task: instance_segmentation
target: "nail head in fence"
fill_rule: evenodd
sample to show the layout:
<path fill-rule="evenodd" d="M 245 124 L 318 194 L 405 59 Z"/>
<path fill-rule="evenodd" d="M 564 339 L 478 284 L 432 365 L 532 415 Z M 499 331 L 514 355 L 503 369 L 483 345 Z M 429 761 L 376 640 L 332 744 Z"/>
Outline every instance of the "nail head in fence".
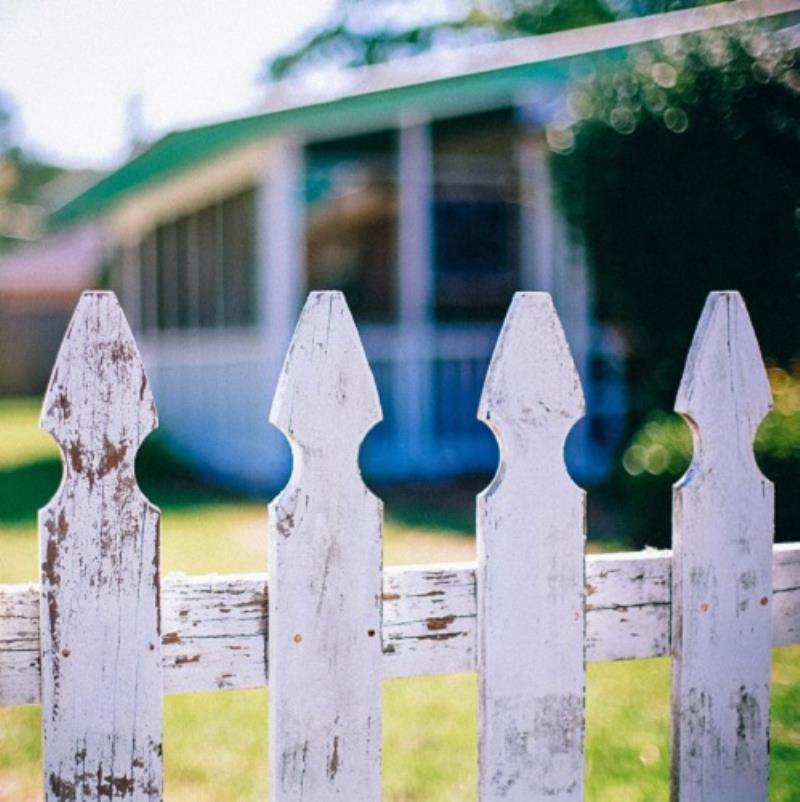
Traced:
<path fill-rule="evenodd" d="M 756 802 L 767 799 L 767 769 L 772 595 L 773 487 L 756 466 L 752 447 L 757 428 L 771 407 L 770 391 L 757 341 L 741 296 L 735 292 L 710 293 L 690 350 L 675 408 L 691 425 L 695 453 L 689 470 L 673 491 L 673 672 L 672 705 L 673 745 L 672 796 L 685 802 L 724 798 L 727 802 Z"/>
<path fill-rule="evenodd" d="M 584 577 L 585 493 L 569 478 L 564 462 L 564 442 L 572 426 L 584 415 L 584 402 L 580 382 L 557 314 L 548 293 L 516 293 L 490 363 L 478 415 L 495 432 L 500 448 L 500 466 L 495 480 L 477 501 L 478 563 L 477 571 L 479 708 L 479 797 L 482 802 L 583 799 L 584 667 Z"/>
<path fill-rule="evenodd" d="M 311 293 L 302 312 L 278 384 L 270 419 L 291 441 L 294 463 L 290 482 L 270 507 L 269 671 L 270 782 L 271 798 L 277 801 L 337 798 L 377 802 L 381 794 L 380 750 L 382 657 L 381 640 L 382 504 L 361 481 L 358 465 L 359 446 L 370 429 L 382 418 L 377 391 L 351 315 L 341 292 Z"/>
<path fill-rule="evenodd" d="M 55 497 L 39 513 L 41 565 L 40 632 L 43 715 L 43 757 L 46 800 L 161 800 L 162 784 L 161 698 L 162 690 L 159 612 L 158 511 L 139 492 L 134 471 L 135 455 L 142 441 L 157 425 L 155 407 L 136 345 L 114 293 L 93 292 L 82 295 L 62 344 L 45 398 L 41 424 L 59 444 L 65 461 L 65 476 Z"/>

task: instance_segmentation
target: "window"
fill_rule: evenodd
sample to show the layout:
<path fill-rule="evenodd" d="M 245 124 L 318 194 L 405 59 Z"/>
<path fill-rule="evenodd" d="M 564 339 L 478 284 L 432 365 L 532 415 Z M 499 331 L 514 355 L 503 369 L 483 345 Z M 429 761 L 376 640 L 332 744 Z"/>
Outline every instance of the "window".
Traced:
<path fill-rule="evenodd" d="M 144 331 L 247 326 L 255 323 L 257 306 L 256 297 L 255 191 L 250 189 L 191 214 L 160 225 L 141 241 L 139 252 L 141 275 L 141 324 Z"/>
<path fill-rule="evenodd" d="M 362 321 L 390 322 L 395 316 L 395 278 L 397 258 L 396 132 L 382 132 L 310 145 L 306 152 L 307 175 L 306 196 L 306 237 L 308 280 L 309 289 L 338 289 L 344 291 L 353 314 Z"/>
<path fill-rule="evenodd" d="M 440 320 L 484 320 L 501 319 L 518 284 L 518 244 L 519 238 L 518 181 L 515 161 L 513 112 L 509 109 L 438 121 L 433 124 L 434 188 L 435 315 Z"/>

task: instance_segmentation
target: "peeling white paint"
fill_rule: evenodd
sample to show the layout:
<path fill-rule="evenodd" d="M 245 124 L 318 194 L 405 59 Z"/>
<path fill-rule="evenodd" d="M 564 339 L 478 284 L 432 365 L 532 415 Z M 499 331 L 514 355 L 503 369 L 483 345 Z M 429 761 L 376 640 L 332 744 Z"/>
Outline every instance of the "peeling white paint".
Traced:
<path fill-rule="evenodd" d="M 288 485 L 269 507 L 269 556 L 272 581 L 269 596 L 270 635 L 268 651 L 271 670 L 269 704 L 271 798 L 277 802 L 338 799 L 377 802 L 381 795 L 381 628 L 382 504 L 361 481 L 357 451 L 368 431 L 381 419 L 377 390 L 350 313 L 341 292 L 311 293 L 301 314 L 278 384 L 270 419 L 291 441 L 295 466 Z"/>
<path fill-rule="evenodd" d="M 579 377 L 551 299 L 548 293 L 515 293 L 489 368 L 478 415 L 493 431 L 500 446 L 500 467 L 490 487 L 478 499 L 477 525 L 478 551 L 477 584 L 479 706 L 479 798 L 482 802 L 552 800 L 581 800 L 583 794 L 584 690 L 585 681 L 584 584 L 585 494 L 569 477 L 564 461 L 564 442 L 571 428 L 585 413 Z"/>
<path fill-rule="evenodd" d="M 60 350 L 44 402 L 41 426 L 53 436 L 64 454 L 65 476 L 55 498 L 39 512 L 41 576 L 40 632 L 44 780 L 46 800 L 160 800 L 162 788 L 161 677 L 158 540 L 159 513 L 139 492 L 134 472 L 135 455 L 142 441 L 157 425 L 154 403 L 132 334 L 114 294 L 97 292 L 82 295 Z"/>
<path fill-rule="evenodd" d="M 767 799 L 767 789 L 772 587 L 773 487 L 756 466 L 753 447 L 756 430 L 771 407 L 771 397 L 763 360 L 743 301 L 737 292 L 711 293 L 695 334 L 675 406 L 690 425 L 694 446 L 692 466 L 674 489 L 672 625 L 673 680 L 672 695 L 672 797 L 685 802 L 719 799 L 728 802 L 756 802 Z"/>

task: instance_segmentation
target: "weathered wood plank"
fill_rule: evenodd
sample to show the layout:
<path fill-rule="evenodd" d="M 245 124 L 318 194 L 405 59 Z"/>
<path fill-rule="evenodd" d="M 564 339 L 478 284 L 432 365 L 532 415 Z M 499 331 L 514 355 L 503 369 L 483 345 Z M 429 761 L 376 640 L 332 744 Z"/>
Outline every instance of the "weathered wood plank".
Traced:
<path fill-rule="evenodd" d="M 266 680 L 264 639 L 267 632 L 267 579 L 265 574 L 166 578 L 162 587 L 164 693 L 264 686 Z M 384 677 L 397 677 L 475 670 L 475 571 L 472 563 L 385 569 L 384 580 Z M 669 552 L 588 556 L 587 560 L 587 660 L 595 662 L 656 657 L 670 654 Z M 33 585 L 0 586 L 0 706 L 34 703 L 40 700 L 38 664 L 38 588 Z M 800 644 L 800 549 L 791 543 L 775 547 L 774 568 L 773 646 Z"/>
<path fill-rule="evenodd" d="M 586 640 L 587 660 L 593 661 L 644 658 L 670 654 L 670 621 L 671 569 L 669 552 L 646 551 L 634 554 L 613 554 L 590 556 L 586 563 Z"/>
<path fill-rule="evenodd" d="M 476 608 L 474 564 L 435 565 L 406 568 L 389 568 L 385 570 L 383 586 L 383 632 L 384 676 L 397 677 L 452 672 L 471 671 L 475 670 Z"/>
<path fill-rule="evenodd" d="M 162 659 L 165 693 L 263 687 L 266 682 L 267 574 L 167 576 L 162 583 Z M 471 563 L 385 568 L 383 583 L 384 678 L 475 671 L 475 565 Z M 589 555 L 586 560 L 586 657 L 593 662 L 658 657 L 670 654 L 670 551 Z M 0 706 L 40 702 L 38 585 L 0 585 Z M 800 546 L 796 544 L 775 545 L 773 557 L 773 646 L 800 644 Z"/>
<path fill-rule="evenodd" d="M 493 430 L 500 447 L 500 466 L 493 482 L 477 499 L 477 572 L 479 723 L 479 799 L 483 802 L 531 802 L 535 800 L 578 800 L 583 799 L 584 663 L 584 580 L 585 492 L 571 480 L 564 463 L 564 444 L 570 429 L 584 413 L 583 391 L 558 317 L 548 293 L 515 293 L 490 365 L 477 416 Z"/>
<path fill-rule="evenodd" d="M 41 701 L 40 674 L 39 599 L 39 584 L 25 584 L 0 586 L 0 706 L 37 703 Z"/>
<path fill-rule="evenodd" d="M 168 577 L 162 587 L 162 653 L 164 673 L 164 692 L 168 693 L 231 688 L 260 687 L 266 685 L 267 623 L 267 583 L 265 574 L 221 576 Z"/>
<path fill-rule="evenodd" d="M 690 469 L 674 489 L 673 518 L 672 622 L 673 681 L 672 696 L 672 799 L 683 801 L 721 799 L 731 802 L 756 802 L 767 799 L 767 785 L 772 587 L 773 487 L 756 466 L 753 450 L 755 432 L 772 404 L 761 353 L 740 294 L 726 291 L 709 295 L 689 355 L 675 407 L 692 429 L 694 453 Z"/>
<path fill-rule="evenodd" d="M 773 548 L 772 593 L 772 640 L 773 646 L 800 644 L 800 548 L 795 544 L 778 544 Z"/>
<path fill-rule="evenodd" d="M 155 408 L 138 351 L 119 304 L 112 293 L 93 292 L 82 295 L 57 358 L 44 403 L 41 426 L 60 444 L 66 467 L 61 488 L 39 515 L 41 569 L 40 638 L 43 713 L 43 756 L 46 799 L 51 800 L 160 800 L 162 779 L 161 701 L 162 690 L 159 615 L 158 511 L 139 493 L 134 471 L 135 455 L 142 441 L 157 425 Z"/>
<path fill-rule="evenodd" d="M 381 419 L 377 390 L 344 296 L 337 292 L 311 293 L 299 320 L 277 388 L 270 419 L 291 441 L 294 459 L 293 473 L 288 485 L 269 507 L 269 561 L 272 578 L 269 597 L 270 636 L 268 649 L 271 678 L 269 701 L 271 798 L 277 802 L 334 799 L 380 800 L 381 793 L 381 662 L 382 504 L 361 481 L 358 465 L 359 448 L 368 431 Z"/>

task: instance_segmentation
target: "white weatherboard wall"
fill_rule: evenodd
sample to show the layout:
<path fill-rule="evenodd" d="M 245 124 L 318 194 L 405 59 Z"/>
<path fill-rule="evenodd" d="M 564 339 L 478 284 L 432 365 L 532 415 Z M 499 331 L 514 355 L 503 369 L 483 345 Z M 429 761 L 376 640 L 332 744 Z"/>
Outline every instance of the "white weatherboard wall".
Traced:
<path fill-rule="evenodd" d="M 381 568 L 381 504 L 360 481 L 356 458 L 366 432 L 381 417 L 375 387 L 355 328 L 340 294 L 312 294 L 295 333 L 273 408 L 273 418 L 293 444 L 295 470 L 270 515 L 271 574 L 165 579 L 158 576 L 157 513 L 140 495 L 132 472 L 136 450 L 156 419 L 134 341 L 111 293 L 85 294 L 61 350 L 42 419 L 62 447 L 67 467 L 63 486 L 41 514 L 42 576 L 38 586 L 0 586 L 0 704 L 43 702 L 45 790 L 49 800 L 161 800 L 161 698 L 164 693 L 271 685 L 270 748 L 273 799 L 380 799 L 381 678 L 478 670 L 481 690 L 479 800 L 579 798 L 583 780 L 583 678 L 586 661 L 673 655 L 673 800 L 766 800 L 769 647 L 800 642 L 800 544 L 772 547 L 770 487 L 755 469 L 751 440 L 768 404 L 764 370 L 742 300 L 734 293 L 712 294 L 694 341 L 677 405 L 695 427 L 695 463 L 676 491 L 676 551 L 583 557 L 583 494 L 566 475 L 561 457 L 565 434 L 583 410 L 580 389 L 551 301 L 543 294 L 518 294 L 500 337 L 480 411 L 500 439 L 502 462 L 497 477 L 480 501 L 480 560 L 474 564 Z"/>

